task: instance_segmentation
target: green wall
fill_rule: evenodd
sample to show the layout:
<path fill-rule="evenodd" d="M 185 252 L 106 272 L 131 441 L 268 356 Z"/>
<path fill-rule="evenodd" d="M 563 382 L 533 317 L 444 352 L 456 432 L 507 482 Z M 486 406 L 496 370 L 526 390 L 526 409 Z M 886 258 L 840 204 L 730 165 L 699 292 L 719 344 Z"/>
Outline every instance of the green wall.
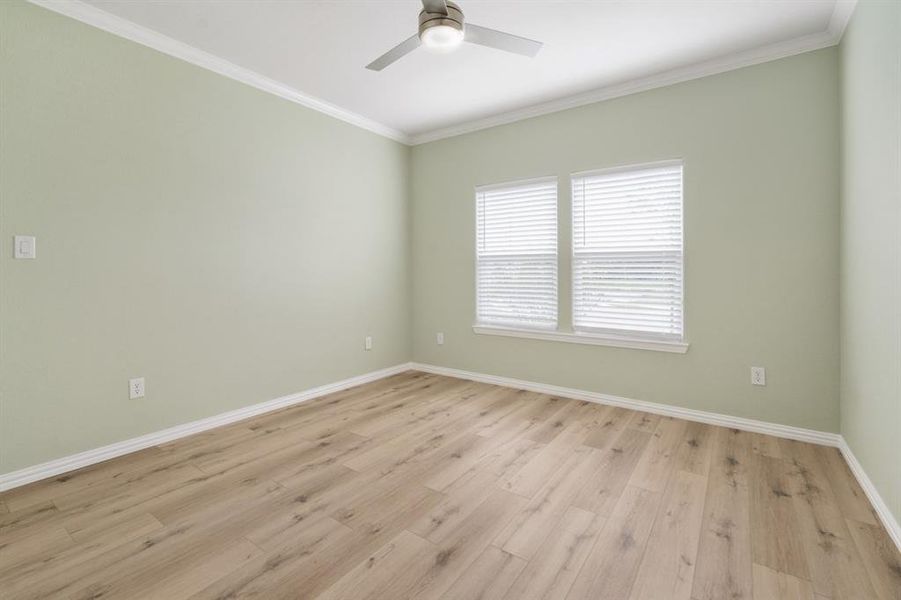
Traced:
<path fill-rule="evenodd" d="M 839 255 L 839 122 L 837 49 L 831 48 L 414 147 L 412 157 L 414 360 L 427 363 L 602 392 L 610 394 L 833 432 L 839 429 L 838 259 Z M 474 334 L 474 185 L 549 175 L 559 176 L 561 324 L 570 322 L 568 262 L 570 239 L 569 174 L 577 171 L 676 158 L 684 159 L 686 335 L 692 346 L 685 355 Z M 749 366 L 767 367 L 767 387 L 751 386 Z M 445 332 L 445 345 L 435 345 L 435 332 Z"/>
<path fill-rule="evenodd" d="M 410 148 L 51 12 L 20 2 L 0 2 L 0 379 L 0 469 L 2 473 L 409 360 L 408 175 Z M 13 234 L 37 235 L 37 260 L 11 259 Z M 127 378 L 146 376 L 147 398 L 130 402 L 127 396 Z M 374 350 L 364 353 L 363 338 L 374 336 Z"/>
<path fill-rule="evenodd" d="M 901 2 L 859 2 L 841 45 L 842 157 L 841 341 L 842 347 L 841 427 L 844 437 L 894 515 L 901 521 L 901 334 Z"/>
<path fill-rule="evenodd" d="M 537 381 L 826 431 L 839 431 L 839 254 L 840 92 L 838 48 L 827 49 L 410 148 L 29 4 L 0 2 L 0 383 L 0 473 L 410 360 Z M 575 171 L 681 157 L 685 165 L 686 332 L 691 348 L 684 354 L 474 335 L 474 185 L 546 175 L 560 177 L 561 323 L 569 323 L 569 174 Z M 886 450 L 899 435 L 900 336 L 878 326 L 898 317 L 898 279 L 878 278 L 881 266 L 899 273 L 899 253 L 877 252 L 866 239 L 888 245 L 898 230 L 880 216 L 892 197 L 889 134 L 880 129 L 889 117 L 874 110 L 874 87 L 894 80 L 879 72 L 876 52 L 897 51 L 897 27 L 862 3 L 843 49 L 845 106 L 844 347 L 843 433 L 898 514 L 899 491 Z M 14 234 L 37 235 L 37 261 L 11 259 Z M 128 401 L 126 380 L 146 376 L 147 399 Z M 767 367 L 767 387 L 750 386 L 751 365 Z M 863 27 L 873 28 L 880 42 L 861 42 Z M 362 350 L 366 334 L 375 337 L 372 352 Z M 875 292 L 887 280 L 893 297 Z M 434 344 L 437 331 L 445 332 L 445 345 Z"/>

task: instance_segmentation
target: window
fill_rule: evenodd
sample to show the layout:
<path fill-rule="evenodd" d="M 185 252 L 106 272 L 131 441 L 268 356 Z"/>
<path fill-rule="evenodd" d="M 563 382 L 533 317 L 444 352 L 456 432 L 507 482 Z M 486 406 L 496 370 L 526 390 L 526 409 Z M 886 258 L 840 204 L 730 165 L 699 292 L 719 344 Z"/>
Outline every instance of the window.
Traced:
<path fill-rule="evenodd" d="M 506 184 L 480 187 L 476 189 L 477 256 L 476 283 L 477 324 L 533 329 L 554 330 L 557 324 L 557 181 L 555 177 Z"/>
<path fill-rule="evenodd" d="M 683 338 L 683 247 L 682 224 L 682 166 L 679 161 L 652 165 L 600 171 L 572 176 L 573 219 L 573 327 L 575 331 L 654 340 L 680 342 Z"/>

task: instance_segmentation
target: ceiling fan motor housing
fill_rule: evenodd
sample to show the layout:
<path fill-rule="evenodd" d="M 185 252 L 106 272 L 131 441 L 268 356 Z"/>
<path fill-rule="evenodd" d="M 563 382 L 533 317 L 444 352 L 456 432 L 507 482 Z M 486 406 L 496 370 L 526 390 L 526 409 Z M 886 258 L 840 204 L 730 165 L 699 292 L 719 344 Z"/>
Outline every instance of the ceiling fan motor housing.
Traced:
<path fill-rule="evenodd" d="M 411 52 L 419 48 L 438 54 L 451 53 L 464 42 L 492 48 L 533 58 L 542 46 L 541 42 L 472 24 L 466 26 L 462 10 L 456 3 L 449 0 L 421 0 L 423 7 L 418 17 L 419 24 L 418 35 L 411 36 L 365 67 L 370 70 L 380 71 Z"/>
<path fill-rule="evenodd" d="M 439 26 L 444 26 L 451 27 L 462 32 L 464 25 L 464 16 L 458 5 L 450 1 L 446 1 L 447 10 L 447 14 L 427 12 L 424 8 L 419 14 L 419 32 L 420 38 L 427 29 Z"/>

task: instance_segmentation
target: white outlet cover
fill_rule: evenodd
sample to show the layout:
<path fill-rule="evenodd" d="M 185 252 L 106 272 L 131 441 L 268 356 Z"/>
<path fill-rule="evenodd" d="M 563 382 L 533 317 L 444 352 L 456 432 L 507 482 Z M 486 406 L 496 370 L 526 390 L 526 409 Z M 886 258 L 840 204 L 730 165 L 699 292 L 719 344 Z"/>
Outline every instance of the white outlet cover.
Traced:
<path fill-rule="evenodd" d="M 443 332 L 440 332 L 436 333 L 436 342 L 439 346 L 444 344 L 444 334 Z"/>
<path fill-rule="evenodd" d="M 366 336 L 364 342 L 364 349 L 368 351 L 372 349 L 372 337 L 370 336 Z"/>
<path fill-rule="evenodd" d="M 761 367 L 751 367 L 751 381 L 752 385 L 766 386 L 766 377 L 765 368 Z"/>
<path fill-rule="evenodd" d="M 135 378 L 129 379 L 129 399 L 137 399 L 145 397 L 145 382 L 143 377 Z"/>

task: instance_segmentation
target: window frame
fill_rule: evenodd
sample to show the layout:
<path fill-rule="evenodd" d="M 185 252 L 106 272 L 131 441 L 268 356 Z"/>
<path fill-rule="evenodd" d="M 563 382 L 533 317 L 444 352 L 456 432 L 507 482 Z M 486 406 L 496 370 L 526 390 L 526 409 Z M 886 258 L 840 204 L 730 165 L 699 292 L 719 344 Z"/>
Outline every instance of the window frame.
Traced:
<path fill-rule="evenodd" d="M 570 326 L 574 335 L 589 337 L 614 342 L 627 342 L 629 347 L 640 347 L 648 349 L 673 349 L 672 351 L 687 351 L 688 345 L 686 333 L 685 288 L 685 228 L 684 159 L 679 158 L 642 163 L 618 165 L 611 167 L 574 172 L 570 174 L 570 311 Z M 679 293 L 681 308 L 681 336 L 677 338 L 669 335 L 633 330 L 624 330 L 581 326 L 577 329 L 575 324 L 576 304 L 575 287 L 576 283 L 575 272 L 576 249 L 575 228 L 575 191 L 574 180 L 581 177 L 621 173 L 673 166 L 680 167 L 681 184 L 680 195 L 680 259 L 681 264 Z"/>
<path fill-rule="evenodd" d="M 685 289 L 686 285 L 685 220 L 685 174 L 686 162 L 683 157 L 642 163 L 623 164 L 610 167 L 573 172 L 569 174 L 569 206 L 570 210 L 569 231 L 569 280 L 570 308 L 569 323 L 564 324 L 560 318 L 560 287 L 561 259 L 560 244 L 567 232 L 561 231 L 560 210 L 560 177 L 555 175 L 502 182 L 475 186 L 473 196 L 475 236 L 473 263 L 475 308 L 472 330 L 477 334 L 621 348 L 684 354 L 689 348 Z M 575 301 L 573 267 L 575 256 L 573 178 L 602 173 L 611 173 L 680 164 L 682 171 L 681 220 L 681 276 L 682 338 L 678 339 L 622 330 L 574 329 Z M 555 329 L 539 329 L 482 323 L 478 321 L 478 191 L 520 184 L 535 183 L 544 181 L 556 181 L 557 206 L 556 211 L 557 243 L 557 321 Z"/>
<path fill-rule="evenodd" d="M 511 180 L 495 183 L 477 185 L 473 187 L 474 246 L 473 256 L 474 310 L 473 330 L 482 329 L 515 331 L 539 334 L 550 333 L 559 331 L 560 325 L 560 213 L 559 207 L 560 197 L 560 178 L 556 175 L 542 176 Z M 554 227 L 556 240 L 554 253 L 555 263 L 555 290 L 556 314 L 553 326 L 543 327 L 531 327 L 491 323 L 479 321 L 479 193 L 513 187 L 552 182 L 554 186 L 555 201 L 554 206 Z"/>

